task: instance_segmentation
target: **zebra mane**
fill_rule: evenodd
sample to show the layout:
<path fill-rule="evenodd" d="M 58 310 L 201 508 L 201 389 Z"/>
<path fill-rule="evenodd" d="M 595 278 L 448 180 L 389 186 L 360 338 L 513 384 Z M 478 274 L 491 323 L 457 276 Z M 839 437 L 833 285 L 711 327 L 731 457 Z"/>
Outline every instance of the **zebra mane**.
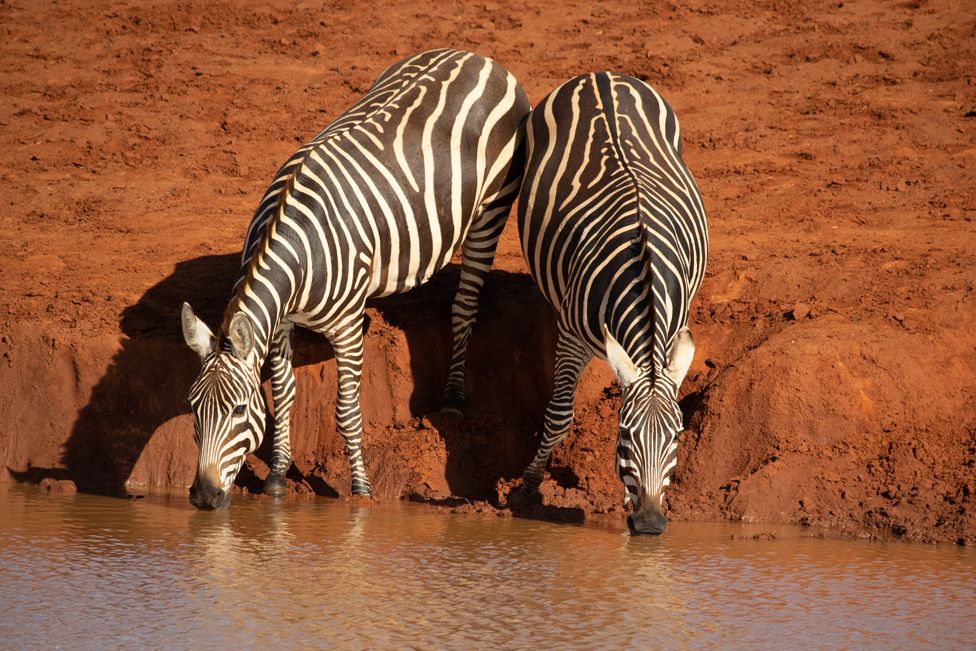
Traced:
<path fill-rule="evenodd" d="M 298 176 L 313 148 L 310 147 L 288 173 L 277 198 L 274 210 L 262 226 L 260 236 L 251 249 L 251 253 L 245 266 L 241 271 L 234 287 L 232 296 L 224 313 L 219 333 L 221 340 L 225 339 L 229 328 L 230 322 L 236 312 L 240 311 L 245 300 L 244 291 L 249 278 L 253 277 L 254 270 L 262 253 L 267 247 L 272 237 L 273 226 L 281 217 L 285 209 L 288 197 L 293 193 Z"/>

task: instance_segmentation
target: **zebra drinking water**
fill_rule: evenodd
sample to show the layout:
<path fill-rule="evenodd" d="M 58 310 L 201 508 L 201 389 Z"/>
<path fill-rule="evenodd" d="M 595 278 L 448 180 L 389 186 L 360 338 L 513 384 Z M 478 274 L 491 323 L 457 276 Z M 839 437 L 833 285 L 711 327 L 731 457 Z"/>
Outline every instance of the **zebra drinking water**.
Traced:
<path fill-rule="evenodd" d="M 521 241 L 529 269 L 547 300 L 557 311 L 558 333 L 553 394 L 546 411 L 542 443 L 523 476 L 523 488 L 531 492 L 539 486 L 552 451 L 565 434 L 573 418 L 573 397 L 581 372 L 594 355 L 608 360 L 622 387 L 616 458 L 617 470 L 634 509 L 628 521 L 632 532 L 660 534 L 668 524 L 662 510 L 663 493 L 676 460 L 676 446 L 683 419 L 676 398 L 695 351 L 688 323 L 689 302 L 702 281 L 707 253 L 707 224 L 697 184 L 683 162 L 678 120 L 658 93 L 639 80 L 612 73 L 592 73 L 567 81 L 545 98 L 530 114 L 527 131 L 527 165 L 518 212 Z"/>
<path fill-rule="evenodd" d="M 298 324 L 325 335 L 334 348 L 338 373 L 337 428 L 346 441 L 353 495 L 372 492 L 361 454 L 362 422 L 359 399 L 363 354 L 364 305 L 367 299 L 403 292 L 421 284 L 446 264 L 463 242 L 460 284 L 452 308 L 453 351 L 444 401 L 445 410 L 463 409 L 465 348 L 476 313 L 479 291 L 491 267 L 498 239 L 521 183 L 524 159 L 523 122 L 530 109 L 525 93 L 512 75 L 495 62 L 471 53 L 444 48 L 410 57 L 389 67 L 358 102 L 291 156 L 278 171 L 253 216 L 244 244 L 241 269 L 216 336 L 184 303 L 181 320 L 186 343 L 201 356 L 202 370 L 189 392 L 199 456 L 189 500 L 198 507 L 215 508 L 228 502 L 228 491 L 246 456 L 262 442 L 266 410 L 259 376 L 265 360 L 269 360 L 274 408 L 274 447 L 265 492 L 280 494 L 290 462 L 289 415 L 296 394 L 292 360 L 292 329 Z"/>

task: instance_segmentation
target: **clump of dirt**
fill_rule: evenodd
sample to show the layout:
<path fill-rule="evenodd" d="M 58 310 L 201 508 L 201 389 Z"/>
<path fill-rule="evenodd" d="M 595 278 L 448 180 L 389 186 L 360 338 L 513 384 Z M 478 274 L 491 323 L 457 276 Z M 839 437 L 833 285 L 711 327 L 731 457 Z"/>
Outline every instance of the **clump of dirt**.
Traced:
<path fill-rule="evenodd" d="M 48 493 L 72 495 L 77 493 L 77 487 L 73 481 L 64 479 L 59 480 L 47 477 L 40 481 L 39 488 L 44 492 Z"/>
<path fill-rule="evenodd" d="M 212 325 L 219 319 L 232 282 L 248 218 L 281 160 L 353 102 L 388 64 L 410 53 L 451 44 L 492 56 L 519 77 L 534 104 L 561 81 L 589 70 L 615 70 L 647 80 L 667 98 L 681 120 L 685 157 L 702 190 L 712 232 L 707 277 L 692 307 L 697 354 L 682 394 L 687 424 L 666 505 L 672 518 L 801 523 L 864 535 L 976 544 L 976 379 L 976 253 L 973 119 L 976 100 L 969 63 L 976 58 L 976 16 L 950 1 L 714 5 L 703 1 L 647 8 L 624 2 L 557 5 L 529 1 L 516 15 L 502 3 L 461 4 L 446 14 L 440 2 L 371 3 L 351 12 L 338 4 L 279 7 L 193 0 L 169 6 L 139 0 L 122 5 L 1 3 L 0 183 L 4 204 L 0 253 L 0 476 L 66 490 L 102 491 L 189 484 L 195 455 L 185 394 L 199 364 L 179 336 L 179 307 L 185 299 Z M 514 223 L 504 232 L 471 345 L 470 405 L 464 421 L 436 414 L 447 367 L 450 301 L 457 281 L 456 266 L 417 291 L 370 305 L 363 392 L 366 461 L 379 499 L 412 498 L 462 512 L 560 519 L 625 518 L 613 457 L 619 393 L 605 364 L 591 364 L 576 395 L 576 421 L 556 453 L 539 496 L 513 508 L 508 503 L 536 446 L 552 375 L 553 317 L 526 274 Z M 298 341 L 291 491 L 304 494 L 347 496 L 348 468 L 334 421 L 335 364 L 324 341 L 304 335 Z M 270 450 L 253 455 L 239 481 L 242 490 L 259 491 Z"/>

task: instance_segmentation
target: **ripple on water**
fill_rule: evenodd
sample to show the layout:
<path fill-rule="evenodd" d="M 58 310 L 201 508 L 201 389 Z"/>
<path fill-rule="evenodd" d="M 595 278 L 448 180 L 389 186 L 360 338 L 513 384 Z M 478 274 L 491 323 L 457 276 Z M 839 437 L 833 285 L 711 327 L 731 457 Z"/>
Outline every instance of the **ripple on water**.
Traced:
<path fill-rule="evenodd" d="M 46 496 L 24 487 L 0 487 L 0 508 L 6 514 L 0 526 L 0 636 L 10 648 L 130 648 L 283 644 L 289 647 L 547 648 L 654 647 L 736 648 L 790 645 L 808 648 L 912 646 L 966 648 L 976 630 L 976 552 L 964 548 L 809 539 L 798 529 L 777 528 L 775 540 L 751 540 L 752 527 L 674 523 L 663 538 L 632 538 L 622 529 L 444 515 L 416 505 L 360 505 L 328 500 L 278 504 L 263 500 L 238 499 L 224 512 L 197 512 L 182 497 L 124 500 L 87 496 Z"/>

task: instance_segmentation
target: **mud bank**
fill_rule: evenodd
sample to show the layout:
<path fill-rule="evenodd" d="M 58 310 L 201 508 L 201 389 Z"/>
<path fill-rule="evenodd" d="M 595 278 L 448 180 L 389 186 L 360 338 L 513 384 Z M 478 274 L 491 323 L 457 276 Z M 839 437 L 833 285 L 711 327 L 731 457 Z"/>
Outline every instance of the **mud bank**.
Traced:
<path fill-rule="evenodd" d="M 197 364 L 179 337 L 178 307 L 186 299 L 213 325 L 224 306 L 248 217 L 281 160 L 351 103 L 390 62 L 408 53 L 448 44 L 496 58 L 520 79 L 534 104 L 558 83 L 585 70 L 612 69 L 645 79 L 664 94 L 681 119 L 685 157 L 702 190 L 711 228 L 709 271 L 691 312 L 698 351 L 683 392 L 687 425 L 667 509 L 676 519 L 736 519 L 842 527 L 853 535 L 896 535 L 918 540 L 976 543 L 976 308 L 975 94 L 970 63 L 976 56 L 976 20 L 962 4 L 949 2 L 693 3 L 655 5 L 527 2 L 516 12 L 498 3 L 374 3 L 351 10 L 342 3 L 284 8 L 271 2 L 189 2 L 174 5 L 135 2 L 0 3 L 0 187 L 5 207 L 0 218 L 0 478 L 97 492 L 188 484 L 194 455 L 185 394 Z M 435 415 L 447 359 L 448 313 L 456 269 L 419 291 L 371 306 L 363 400 L 366 461 L 380 499 L 411 497 L 457 508 L 495 512 L 534 451 L 551 374 L 551 318 L 527 278 L 513 223 L 503 236 L 472 344 L 469 418 L 457 423 Z M 540 513 L 546 517 L 623 517 L 612 460 L 618 395 L 606 366 L 593 364 L 576 395 L 577 422 L 554 458 Z M 334 364 L 325 342 L 303 335 L 298 348 L 298 403 L 294 412 L 294 490 L 337 496 L 348 491 L 348 470 L 333 420 Z M 264 449 L 250 461 L 240 484 L 255 490 L 266 469 Z"/>

